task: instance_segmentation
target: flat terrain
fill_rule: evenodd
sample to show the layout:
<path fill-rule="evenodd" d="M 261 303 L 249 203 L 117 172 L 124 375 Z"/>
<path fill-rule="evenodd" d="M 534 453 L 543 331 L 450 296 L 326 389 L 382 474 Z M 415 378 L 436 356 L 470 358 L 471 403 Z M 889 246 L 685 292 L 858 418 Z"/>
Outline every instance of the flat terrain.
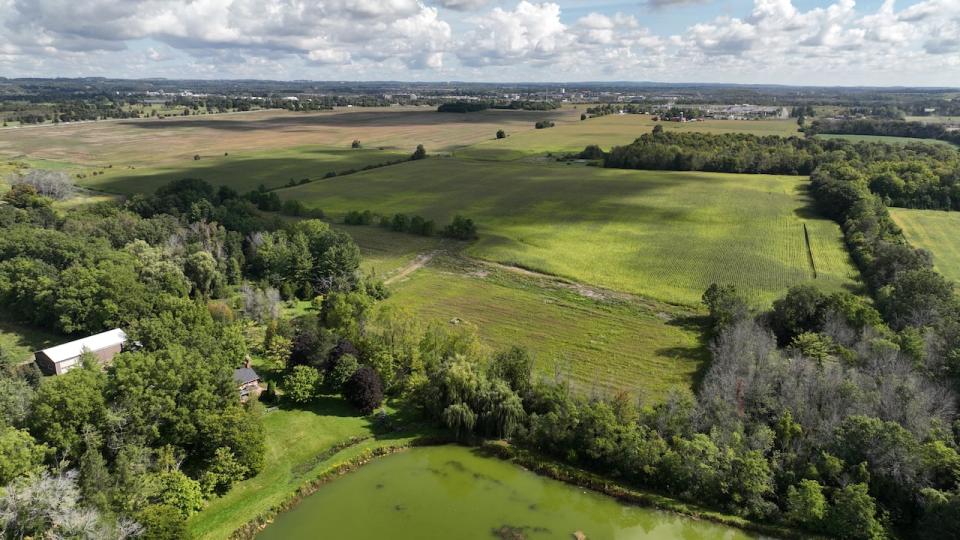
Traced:
<path fill-rule="evenodd" d="M 935 124 L 953 124 L 960 125 L 960 116 L 906 116 L 905 121 Z"/>
<path fill-rule="evenodd" d="M 854 142 L 876 142 L 892 144 L 919 144 L 917 143 L 945 145 L 953 147 L 954 145 L 949 142 L 935 139 L 928 139 L 904 137 L 873 135 L 835 134 L 818 134 L 817 137 L 822 138 L 831 138 L 848 140 Z"/>
<path fill-rule="evenodd" d="M 328 112 L 304 113 L 275 110 L 159 119 L 155 118 L 54 125 L 0 130 L 0 157 L 5 159 L 27 156 L 33 159 L 45 159 L 86 167 L 163 166 L 191 159 L 195 154 L 217 156 L 226 153 L 260 152 L 309 146 L 330 148 L 349 149 L 353 140 L 360 140 L 365 148 L 393 150 L 409 154 L 419 144 L 424 144 L 430 152 L 446 152 L 495 137 L 496 130 L 501 128 L 513 132 L 532 130 L 536 121 L 546 118 L 572 117 L 573 111 L 530 112 L 524 111 L 487 111 L 469 114 L 440 114 L 432 107 L 391 107 L 387 108 L 343 108 Z"/>
<path fill-rule="evenodd" d="M 785 136 L 798 135 L 798 126 L 794 120 L 709 120 L 701 122 L 655 122 L 650 115 L 615 114 L 579 121 L 579 114 L 587 108 L 581 104 L 580 109 L 563 109 L 574 112 L 573 117 L 563 116 L 563 122 L 558 122 L 555 128 L 509 133 L 506 139 L 487 141 L 456 151 L 456 157 L 489 160 L 512 160 L 549 152 L 580 152 L 587 144 L 596 144 L 608 151 L 613 146 L 629 144 L 641 135 L 652 131 L 653 127 L 660 124 L 668 131 L 716 133 L 750 133 L 760 135 L 778 135 Z"/>
<path fill-rule="evenodd" d="M 895 208 L 890 208 L 890 212 L 894 220 L 903 230 L 908 240 L 913 246 L 925 249 L 932 253 L 936 269 L 949 279 L 960 284 L 960 212 L 949 212 L 933 210 L 922 210 Z"/>
<path fill-rule="evenodd" d="M 231 153 L 224 155 L 196 154 L 200 158 L 186 157 L 182 159 L 144 167 L 128 166 L 95 169 L 98 175 L 88 175 L 78 182 L 84 187 L 112 193 L 127 194 L 150 192 L 174 180 L 190 177 L 203 179 L 215 185 L 229 185 L 241 193 L 256 189 L 260 185 L 270 188 L 276 188 L 306 179 L 315 180 L 323 177 L 329 173 L 339 174 L 406 158 L 410 154 L 386 150 L 315 147 L 298 147 L 287 149 L 276 149 L 265 151 Z"/>
<path fill-rule="evenodd" d="M 614 170 L 544 162 L 484 162 L 442 158 L 408 163 L 278 191 L 282 198 L 295 198 L 337 217 L 350 210 L 368 210 L 384 214 L 399 212 L 422 215 L 443 225 L 459 212 L 477 221 L 481 239 L 467 249 L 467 255 L 564 277 L 579 282 L 677 304 L 696 305 L 709 283 L 733 283 L 759 305 L 771 301 L 792 285 L 814 281 L 829 291 L 852 285 L 857 275 L 844 248 L 838 225 L 813 213 L 803 177 Z M 804 238 L 804 224 L 811 235 L 810 253 Z M 814 279 L 811 254 L 818 273 Z"/>

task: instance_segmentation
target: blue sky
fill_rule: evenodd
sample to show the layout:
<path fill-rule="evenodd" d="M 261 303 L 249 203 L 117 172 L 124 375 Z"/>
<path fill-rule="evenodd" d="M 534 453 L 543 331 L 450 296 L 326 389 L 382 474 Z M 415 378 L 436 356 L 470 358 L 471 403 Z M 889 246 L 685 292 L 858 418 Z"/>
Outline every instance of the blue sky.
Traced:
<path fill-rule="evenodd" d="M 514 81 L 642 80 L 646 81 L 768 83 L 819 85 L 893 85 L 960 86 L 960 0 L 639 0 L 633 1 L 429 0 L 0 0 L 0 74 L 7 76 L 86 76 L 200 78 L 251 78 L 337 80 Z"/>

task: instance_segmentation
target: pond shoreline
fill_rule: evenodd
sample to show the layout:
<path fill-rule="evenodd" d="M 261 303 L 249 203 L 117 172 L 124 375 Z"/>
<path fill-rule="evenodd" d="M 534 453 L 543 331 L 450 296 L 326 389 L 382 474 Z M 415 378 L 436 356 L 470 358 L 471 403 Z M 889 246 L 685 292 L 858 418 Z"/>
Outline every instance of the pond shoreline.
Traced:
<path fill-rule="evenodd" d="M 654 509 L 782 539 L 810 538 L 800 533 L 780 526 L 758 523 L 741 517 L 704 508 L 651 492 L 631 489 L 612 480 L 517 448 L 503 441 L 489 441 L 478 445 L 461 445 L 481 452 L 487 457 L 509 462 L 540 476 L 607 496 L 623 504 Z M 259 514 L 237 529 L 230 536 L 230 540 L 250 540 L 272 523 L 277 516 L 294 508 L 325 485 L 378 459 L 417 447 L 441 446 L 457 442 L 445 437 L 425 437 L 405 442 L 366 449 L 361 454 L 332 465 L 301 486 L 280 503 Z M 325 454 L 333 455 L 351 446 L 355 441 L 347 440 L 327 450 Z"/>
<path fill-rule="evenodd" d="M 488 441 L 477 447 L 488 456 L 511 462 L 538 475 L 608 496 L 626 505 L 651 508 L 680 515 L 694 519 L 707 521 L 784 540 L 818 538 L 788 528 L 775 525 L 759 523 L 745 518 L 712 510 L 649 491 L 634 490 L 608 478 L 520 449 L 503 441 Z"/>

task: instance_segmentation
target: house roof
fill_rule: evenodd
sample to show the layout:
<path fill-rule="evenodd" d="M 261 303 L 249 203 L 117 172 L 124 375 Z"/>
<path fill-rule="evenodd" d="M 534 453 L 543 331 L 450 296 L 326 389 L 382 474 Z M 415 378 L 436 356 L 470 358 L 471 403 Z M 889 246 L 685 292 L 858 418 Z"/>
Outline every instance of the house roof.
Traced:
<path fill-rule="evenodd" d="M 233 378 L 237 384 L 245 384 L 251 382 L 256 381 L 260 379 L 259 375 L 251 368 L 243 367 L 245 368 L 239 368 L 234 370 L 233 374 Z"/>
<path fill-rule="evenodd" d="M 121 345 L 126 342 L 127 336 L 123 330 L 119 329 L 115 329 L 45 349 L 40 351 L 54 362 L 59 362 L 80 356 L 85 351 L 95 352 L 112 346 Z"/>

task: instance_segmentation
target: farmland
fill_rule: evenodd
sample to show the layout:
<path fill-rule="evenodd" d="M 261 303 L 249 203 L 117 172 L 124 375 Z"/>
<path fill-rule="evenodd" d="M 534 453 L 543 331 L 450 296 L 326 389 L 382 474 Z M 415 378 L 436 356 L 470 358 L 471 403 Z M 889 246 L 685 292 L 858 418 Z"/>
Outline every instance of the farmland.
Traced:
<path fill-rule="evenodd" d="M 456 157 L 487 160 L 510 160 L 550 152 L 580 152 L 587 144 L 596 144 L 607 150 L 612 146 L 628 144 L 644 133 L 650 132 L 657 123 L 648 115 L 608 115 L 579 122 L 579 109 L 564 109 L 573 113 L 574 122 L 567 116 L 563 117 L 566 121 L 550 129 L 509 133 L 507 138 L 484 142 L 456 151 Z M 777 135 L 786 136 L 797 135 L 797 124 L 791 120 L 709 120 L 700 122 L 666 122 L 661 124 L 666 131 L 717 133 L 745 132 L 760 135 Z"/>
<path fill-rule="evenodd" d="M 960 229 L 960 213 L 931 210 L 922 210 L 895 208 L 891 208 L 890 212 L 897 225 L 901 227 L 909 242 L 913 245 L 932 252 L 935 268 L 949 279 L 960 284 Z"/>
<path fill-rule="evenodd" d="M 353 140 L 360 140 L 365 148 L 389 150 L 409 154 L 417 144 L 423 144 L 432 152 L 448 152 L 460 147 L 494 138 L 496 130 L 501 128 L 514 132 L 532 129 L 536 120 L 570 114 L 559 112 L 488 111 L 466 115 L 437 113 L 434 108 L 394 108 L 373 109 L 352 108 L 320 113 L 297 113 L 277 110 L 159 119 L 144 119 L 0 129 L 0 158 L 9 159 L 25 156 L 65 163 L 78 168 L 128 167 L 181 166 L 195 155 L 214 156 L 306 147 L 349 149 Z"/>
<path fill-rule="evenodd" d="M 953 146 L 950 142 L 933 139 L 924 139 L 918 138 L 875 135 L 834 134 L 818 134 L 817 137 L 828 139 L 842 139 L 854 142 L 875 142 L 893 144 L 936 144 L 940 145 Z"/>
<path fill-rule="evenodd" d="M 627 171 L 545 163 L 464 162 L 454 159 L 432 159 L 325 180 L 280 191 L 281 198 L 295 198 L 337 216 L 351 210 L 368 210 L 384 214 L 402 212 L 446 223 L 459 212 L 479 222 L 480 240 L 466 249 L 467 255 L 565 277 L 573 280 L 677 304 L 694 305 L 711 282 L 734 283 L 758 305 L 770 301 L 793 284 L 815 281 L 802 229 L 807 225 L 819 285 L 831 291 L 852 285 L 856 274 L 844 249 L 839 226 L 812 213 L 801 177 L 672 172 Z"/>
<path fill-rule="evenodd" d="M 484 342 L 494 349 L 502 350 L 518 343 L 524 344 L 534 356 L 537 375 L 551 379 L 559 375 L 581 390 L 606 394 L 616 390 L 628 390 L 646 402 L 658 402 L 669 390 L 686 388 L 705 365 L 706 351 L 700 340 L 703 324 L 699 312 L 630 297 L 492 265 L 475 263 L 453 255 L 439 255 L 423 268 L 392 285 L 393 294 L 385 303 L 406 309 L 421 319 L 475 325 Z"/>
<path fill-rule="evenodd" d="M 331 173 L 339 174 L 408 157 L 409 153 L 371 149 L 330 148 L 322 147 L 297 147 L 288 149 L 233 153 L 226 155 L 197 154 L 199 160 L 191 157 L 140 168 L 134 166 L 102 168 L 96 169 L 99 174 L 81 179 L 81 186 L 112 193 L 127 194 L 150 192 L 172 181 L 186 177 L 201 178 L 215 185 L 228 185 L 241 192 L 253 190 L 262 185 L 268 188 L 277 188 L 292 182 L 319 179 Z"/>

